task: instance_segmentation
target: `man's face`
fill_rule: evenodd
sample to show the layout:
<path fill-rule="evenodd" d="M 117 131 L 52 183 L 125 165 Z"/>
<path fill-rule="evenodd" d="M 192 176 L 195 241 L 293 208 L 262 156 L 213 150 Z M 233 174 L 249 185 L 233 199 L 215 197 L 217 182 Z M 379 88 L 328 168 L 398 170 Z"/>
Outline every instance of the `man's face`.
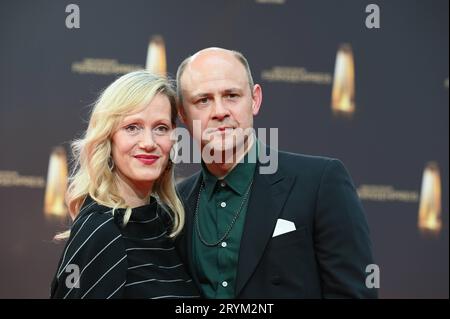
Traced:
<path fill-rule="evenodd" d="M 183 103 L 180 113 L 182 119 L 195 139 L 200 143 L 202 149 L 209 143 L 209 147 L 217 151 L 224 151 L 232 146 L 235 150 L 238 145 L 233 142 L 241 132 L 239 128 L 244 130 L 253 127 L 253 116 L 258 113 L 261 101 L 261 88 L 257 85 L 250 89 L 247 73 L 243 65 L 230 52 L 206 52 L 195 55 L 182 74 L 181 81 Z M 194 131 L 194 121 L 199 121 L 201 128 L 200 132 Z"/>

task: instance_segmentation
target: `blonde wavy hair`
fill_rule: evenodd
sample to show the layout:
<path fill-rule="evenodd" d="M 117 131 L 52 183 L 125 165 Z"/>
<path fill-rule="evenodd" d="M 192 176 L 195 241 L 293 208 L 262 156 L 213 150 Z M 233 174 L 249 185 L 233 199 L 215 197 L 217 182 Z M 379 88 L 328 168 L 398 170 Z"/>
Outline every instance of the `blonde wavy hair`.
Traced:
<path fill-rule="evenodd" d="M 75 164 L 69 180 L 69 185 L 66 195 L 66 202 L 71 216 L 74 220 L 88 195 L 99 204 L 113 208 L 112 213 L 118 208 L 126 208 L 123 223 L 127 224 L 131 215 L 132 209 L 128 207 L 118 191 L 116 171 L 110 169 L 109 164 L 111 153 L 111 139 L 124 117 L 130 114 L 138 112 L 145 108 L 157 94 L 162 94 L 168 97 L 171 105 L 171 120 L 174 127 L 177 118 L 176 101 L 176 94 L 169 81 L 165 77 L 159 76 L 145 70 L 141 70 L 126 74 L 117 79 L 101 93 L 93 108 L 87 129 L 83 138 L 72 141 L 72 148 Z M 173 227 L 170 234 L 172 238 L 179 234 L 183 227 L 185 218 L 184 209 L 175 189 L 173 165 L 168 165 L 161 175 L 154 183 L 152 193 L 157 199 L 159 203 L 166 207 L 173 220 Z M 70 236 L 70 230 L 55 236 L 55 239 L 64 239 Z"/>

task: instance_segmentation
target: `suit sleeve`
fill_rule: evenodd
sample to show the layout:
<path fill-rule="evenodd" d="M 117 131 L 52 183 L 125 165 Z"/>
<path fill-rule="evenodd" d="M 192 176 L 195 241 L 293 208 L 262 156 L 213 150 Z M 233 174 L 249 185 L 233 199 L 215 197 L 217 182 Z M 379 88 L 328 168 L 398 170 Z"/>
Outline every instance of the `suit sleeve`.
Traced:
<path fill-rule="evenodd" d="M 123 297 L 124 287 L 126 281 L 127 263 L 125 246 L 118 227 L 114 224 L 113 217 L 107 214 L 91 214 L 83 220 L 79 220 L 76 225 L 72 228 L 70 237 L 63 252 L 51 289 L 51 298 L 62 299 L 106 299 Z"/>
<path fill-rule="evenodd" d="M 352 181 L 343 164 L 337 160 L 330 160 L 326 166 L 323 173 L 316 203 L 315 228 L 315 249 L 321 272 L 322 289 L 324 298 L 377 298 L 377 289 L 366 287 L 366 268 L 369 264 L 373 264 L 372 249 L 366 217 Z"/>

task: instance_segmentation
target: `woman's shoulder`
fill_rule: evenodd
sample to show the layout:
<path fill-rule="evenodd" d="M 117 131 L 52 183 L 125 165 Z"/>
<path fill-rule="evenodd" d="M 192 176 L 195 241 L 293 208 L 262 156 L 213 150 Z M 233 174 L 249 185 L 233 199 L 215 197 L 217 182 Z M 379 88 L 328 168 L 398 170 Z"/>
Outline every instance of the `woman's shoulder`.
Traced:
<path fill-rule="evenodd" d="M 68 248 L 72 247 L 77 248 L 83 247 L 85 249 L 90 248 L 96 250 L 101 249 L 113 241 L 117 241 L 122 236 L 120 229 L 116 223 L 111 209 L 107 210 L 98 207 L 99 205 L 94 204 L 88 207 L 90 208 L 81 209 L 80 213 L 74 221 L 71 227 L 70 236 L 68 242 Z"/>
<path fill-rule="evenodd" d="M 96 210 L 93 206 L 89 212 L 84 212 L 76 218 L 71 228 L 71 233 L 62 254 L 52 289 L 52 298 L 105 298 L 111 295 L 111 292 L 116 291 L 118 286 L 122 284 L 125 279 L 127 264 L 127 255 L 126 250 L 120 229 L 114 222 L 114 218 L 111 211 Z M 69 289 L 66 282 L 76 274 L 79 289 Z M 72 273 L 76 267 L 78 271 Z"/>

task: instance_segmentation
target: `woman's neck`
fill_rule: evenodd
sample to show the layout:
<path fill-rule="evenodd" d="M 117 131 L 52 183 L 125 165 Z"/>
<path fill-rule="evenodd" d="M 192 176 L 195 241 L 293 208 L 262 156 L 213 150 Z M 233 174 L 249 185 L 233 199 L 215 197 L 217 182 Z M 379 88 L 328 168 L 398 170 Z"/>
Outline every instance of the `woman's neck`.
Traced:
<path fill-rule="evenodd" d="M 138 183 L 134 183 L 129 180 L 123 176 L 118 172 L 116 182 L 118 190 L 120 195 L 125 201 L 126 205 L 132 208 L 141 206 L 145 205 L 149 203 L 150 197 L 152 190 L 153 182 Z"/>

